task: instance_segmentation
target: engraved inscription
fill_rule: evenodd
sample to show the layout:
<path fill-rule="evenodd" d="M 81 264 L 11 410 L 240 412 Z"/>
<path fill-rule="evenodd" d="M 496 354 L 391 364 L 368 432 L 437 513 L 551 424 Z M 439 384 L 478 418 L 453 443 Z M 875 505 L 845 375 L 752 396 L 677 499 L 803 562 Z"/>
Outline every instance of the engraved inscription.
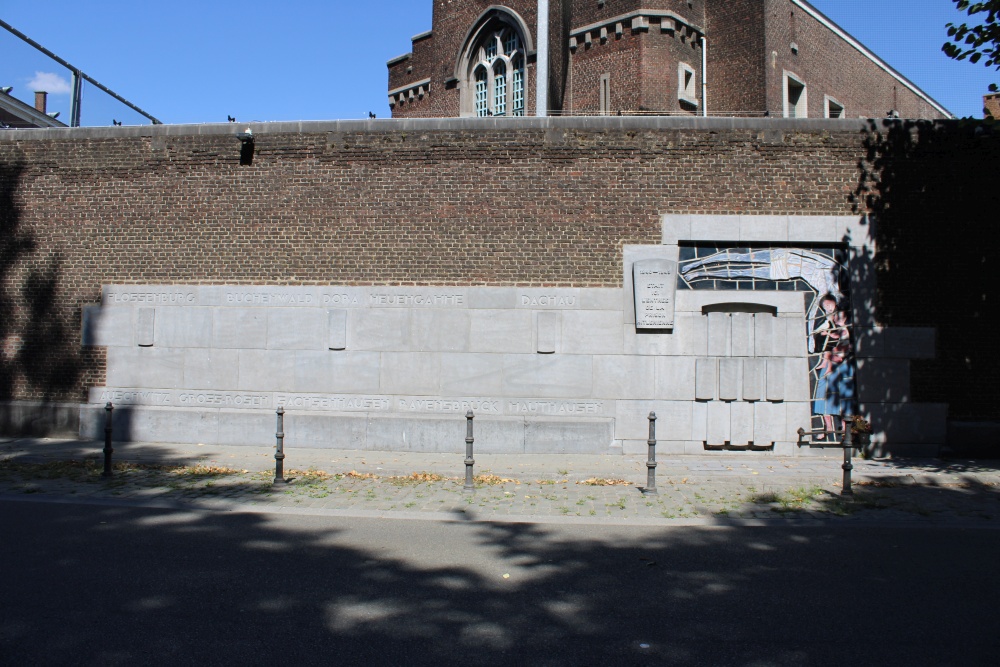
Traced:
<path fill-rule="evenodd" d="M 571 307 L 576 305 L 578 298 L 574 295 L 560 295 L 556 294 L 546 295 L 532 295 L 522 294 L 520 297 L 520 305 L 524 307 Z"/>
<path fill-rule="evenodd" d="M 107 295 L 107 301 L 111 304 L 117 304 L 134 303 L 164 305 L 177 304 L 195 304 L 196 296 L 194 292 L 172 290 L 168 291 L 134 291 L 108 290 Z"/>
<path fill-rule="evenodd" d="M 270 396 L 266 394 L 260 394 L 225 392 L 192 391 L 180 393 L 177 398 L 180 405 L 193 406 L 191 405 L 225 407 L 250 408 L 259 408 L 270 407 Z"/>
<path fill-rule="evenodd" d="M 507 413 L 512 415 L 521 414 L 564 415 L 570 414 L 579 416 L 594 415 L 600 415 L 604 413 L 604 403 L 600 401 L 549 401 L 527 400 L 507 400 Z"/>
<path fill-rule="evenodd" d="M 639 260 L 633 264 L 633 275 L 636 328 L 674 328 L 676 282 L 676 261 L 662 259 Z"/>
<path fill-rule="evenodd" d="M 458 413 L 463 414 L 469 410 L 479 413 L 502 414 L 502 402 L 498 399 L 453 399 L 409 398 L 398 398 L 396 403 L 397 411 L 402 412 Z"/>
<path fill-rule="evenodd" d="M 465 294 L 443 293 L 410 294 L 374 293 L 369 295 L 368 306 L 419 306 L 423 307 L 432 306 L 465 306 Z"/>
<path fill-rule="evenodd" d="M 226 304 L 245 305 L 310 305 L 315 301 L 312 294 L 297 294 L 289 292 L 235 292 L 225 292 L 225 300 Z"/>
<path fill-rule="evenodd" d="M 139 405 L 167 405 L 172 404 L 170 392 L 162 391 L 132 390 L 118 389 L 105 389 L 99 393 L 99 402 L 105 403 L 110 401 L 114 404 Z"/>
<path fill-rule="evenodd" d="M 345 411 L 387 411 L 390 407 L 389 398 L 377 396 L 341 396 L 279 393 L 275 395 L 276 404 L 281 406 L 308 410 Z"/>

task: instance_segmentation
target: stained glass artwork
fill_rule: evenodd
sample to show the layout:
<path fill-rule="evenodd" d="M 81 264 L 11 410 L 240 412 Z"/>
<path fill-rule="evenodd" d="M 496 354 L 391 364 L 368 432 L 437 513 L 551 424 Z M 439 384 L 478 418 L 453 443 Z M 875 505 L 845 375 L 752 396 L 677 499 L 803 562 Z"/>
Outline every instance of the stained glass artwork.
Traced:
<path fill-rule="evenodd" d="M 810 360 L 810 378 L 812 410 L 811 440 L 815 442 L 831 441 L 838 437 L 833 432 L 843 429 L 844 418 L 857 413 L 853 327 L 845 249 L 836 247 L 723 247 L 703 245 L 689 245 L 680 247 L 677 290 L 802 291 L 807 301 L 804 341 Z"/>

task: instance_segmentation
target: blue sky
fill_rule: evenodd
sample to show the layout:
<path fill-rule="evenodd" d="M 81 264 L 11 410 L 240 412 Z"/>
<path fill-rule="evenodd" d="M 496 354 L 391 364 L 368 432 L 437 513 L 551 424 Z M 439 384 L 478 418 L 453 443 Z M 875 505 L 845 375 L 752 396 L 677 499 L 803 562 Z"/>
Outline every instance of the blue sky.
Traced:
<path fill-rule="evenodd" d="M 0 0 L 0 17 L 75 66 L 166 123 L 224 122 L 229 114 L 241 121 L 311 120 L 365 118 L 369 111 L 388 118 L 386 60 L 409 51 L 410 37 L 431 27 L 431 0 L 371 0 L 367 2 L 294 0 L 279 4 L 249 0 L 230 2 L 178 0 L 168 3 L 138 3 L 133 0 L 47 0 L 30 4 L 21 0 Z M 947 22 L 963 19 L 950 0 L 811 0 L 814 5 L 957 116 L 982 116 L 982 96 L 991 82 L 1000 80 L 1000 74 L 983 66 L 951 61 L 940 50 Z M 0 29 L 0 86 L 14 86 L 13 95 L 32 103 L 34 84 L 43 84 L 50 88 L 49 111 L 62 111 L 62 121 L 69 117 L 68 72 Z M 132 124 L 148 122 L 90 85 L 84 87 L 83 125 L 110 125 L 113 118 Z"/>

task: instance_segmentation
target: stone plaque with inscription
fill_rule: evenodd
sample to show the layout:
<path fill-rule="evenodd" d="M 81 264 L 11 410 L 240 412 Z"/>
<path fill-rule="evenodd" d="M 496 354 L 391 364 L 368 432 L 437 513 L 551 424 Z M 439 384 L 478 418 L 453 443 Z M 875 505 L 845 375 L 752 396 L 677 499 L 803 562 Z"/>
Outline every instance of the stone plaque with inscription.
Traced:
<path fill-rule="evenodd" d="M 677 263 L 671 260 L 661 259 L 639 260 L 633 264 L 633 277 L 636 327 L 640 329 L 672 329 L 674 325 Z"/>

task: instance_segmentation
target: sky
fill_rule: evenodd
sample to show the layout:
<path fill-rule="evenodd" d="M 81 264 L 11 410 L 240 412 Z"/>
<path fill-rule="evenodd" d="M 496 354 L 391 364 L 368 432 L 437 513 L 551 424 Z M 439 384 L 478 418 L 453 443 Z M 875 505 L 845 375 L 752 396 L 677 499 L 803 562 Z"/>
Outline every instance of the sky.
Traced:
<path fill-rule="evenodd" d="M 0 18 L 165 124 L 223 122 L 231 115 L 241 122 L 347 119 L 367 118 L 369 112 L 388 118 L 386 60 L 410 51 L 410 37 L 430 29 L 432 0 L 289 0 L 280 4 L 250 0 L 231 2 L 179 0 L 164 4 L 129 0 L 47 0 L 31 3 L 20 0 L 0 0 Z M 982 98 L 991 82 L 1000 82 L 1000 73 L 985 66 L 953 61 L 941 52 L 948 21 L 963 21 L 952 0 L 811 0 L 812 4 L 955 115 L 982 117 Z M 49 112 L 61 111 L 60 121 L 69 122 L 69 72 L 0 28 L 0 87 L 13 86 L 13 95 L 33 105 L 35 87 L 45 87 L 49 92 Z M 150 122 L 88 83 L 84 86 L 82 125 L 143 124 Z"/>

